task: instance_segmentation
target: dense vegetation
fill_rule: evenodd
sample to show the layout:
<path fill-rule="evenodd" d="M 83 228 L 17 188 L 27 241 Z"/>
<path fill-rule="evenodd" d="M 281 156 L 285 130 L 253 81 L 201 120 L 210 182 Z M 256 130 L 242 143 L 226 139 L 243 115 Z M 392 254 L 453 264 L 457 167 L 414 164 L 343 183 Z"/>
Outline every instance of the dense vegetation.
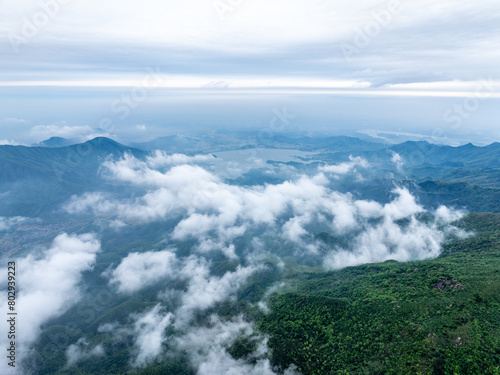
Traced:
<path fill-rule="evenodd" d="M 400 263 L 394 261 L 357 266 L 331 272 L 321 272 L 309 267 L 297 266 L 285 276 L 287 291 L 271 296 L 269 301 L 270 313 L 264 314 L 255 306 L 268 288 L 280 279 L 279 271 L 270 264 L 267 272 L 256 274 L 247 286 L 239 291 L 237 301 L 227 301 L 199 316 L 197 325 L 213 313 L 226 320 L 240 314 L 257 323 L 259 329 L 269 337 L 273 365 L 284 368 L 294 363 L 303 375 L 316 374 L 443 374 L 455 375 L 476 374 L 500 374 L 500 214 L 477 213 L 468 215 L 460 224 L 464 230 L 476 232 L 474 236 L 446 245 L 442 255 L 435 260 Z M 39 374 L 177 374 L 194 375 L 195 371 L 185 357 L 161 358 L 158 362 L 137 371 L 131 370 L 129 364 L 130 342 L 115 343 L 99 335 L 96 330 L 100 324 L 114 321 L 125 322 L 130 311 L 142 311 L 157 302 L 157 292 L 166 286 L 160 285 L 132 298 L 105 293 L 99 277 L 107 265 L 133 249 L 151 248 L 152 244 L 135 242 L 124 236 L 127 246 L 114 245 L 115 252 L 105 254 L 92 273 L 86 275 L 91 294 L 107 296 L 100 305 L 84 302 L 50 324 L 37 344 L 37 349 L 54 348 L 54 338 L 69 335 L 59 351 L 52 353 L 50 361 L 42 360 L 38 365 Z M 65 347 L 82 337 L 82 332 L 96 337 L 94 344 L 102 342 L 107 354 L 100 360 L 91 359 L 83 361 L 76 367 L 65 368 Z M 243 337 L 227 348 L 232 357 L 246 359 L 255 349 L 253 341 Z M 155 239 L 161 232 L 161 228 L 144 227 L 144 238 Z M 233 265 L 223 262 L 214 262 L 213 272 L 220 274 Z M 166 345 L 165 352 L 173 350 Z"/>
<path fill-rule="evenodd" d="M 269 337 L 270 356 L 275 369 L 284 369 L 293 363 L 304 374 L 500 374 L 500 213 L 500 170 L 498 166 L 500 143 L 481 148 L 470 145 L 458 147 L 439 146 L 421 142 L 387 145 L 346 137 L 320 139 L 276 137 L 261 147 L 316 151 L 315 155 L 300 158 L 310 163 L 294 161 L 268 161 L 265 167 L 253 169 L 226 183 L 238 186 L 276 184 L 304 175 L 313 176 L 324 163 L 347 162 L 350 156 L 364 156 L 373 168 L 363 169 L 363 179 L 354 180 L 350 174 L 332 179 L 328 188 L 358 199 L 373 200 L 383 204 L 394 200 L 394 183 L 406 187 L 423 207 L 431 211 L 440 205 L 486 213 L 469 214 L 459 225 L 476 235 L 448 244 L 438 259 L 406 263 L 388 262 L 348 268 L 333 272 L 324 272 L 321 259 L 305 254 L 290 254 L 294 246 L 277 238 L 260 237 L 263 247 L 278 257 L 264 260 L 262 270 L 254 273 L 232 298 L 219 302 L 209 309 L 197 311 L 192 323 L 193 327 L 208 327 L 211 314 L 227 322 L 241 315 Z M 98 138 L 80 145 L 65 145 L 66 139 L 54 139 L 43 147 L 0 146 L 0 189 L 8 192 L 0 209 L 0 217 L 21 215 L 33 218 L 23 230 L 2 233 L 5 254 L 26 255 L 36 245 L 47 245 L 57 233 L 99 233 L 102 249 L 92 270 L 82 274 L 84 289 L 81 301 L 59 316 L 46 322 L 28 362 L 36 368 L 35 374 L 117 374 L 142 375 L 161 374 L 194 375 L 197 370 L 187 351 L 176 348 L 173 338 L 184 333 L 169 326 L 161 354 L 144 368 L 132 368 L 130 359 L 135 350 L 132 333 L 117 337 L 99 332 L 101 324 L 115 322 L 129 330 L 134 325 L 131 314 L 148 310 L 160 302 L 167 311 L 176 311 L 178 301 L 165 301 L 158 297 L 163 290 L 187 291 L 187 281 L 160 277 L 158 282 L 132 295 L 117 294 L 104 274 L 132 252 L 161 251 L 168 243 L 180 258 L 191 256 L 196 239 L 171 239 L 171 230 L 177 225 L 176 217 L 153 223 L 137 224 L 129 231 L 117 232 L 103 224 L 110 218 L 64 214 L 61 208 L 71 196 L 96 191 L 112 193 L 118 198 L 135 197 L 138 191 L 105 178 L 101 168 L 102 162 L 109 157 L 119 158 L 125 151 L 142 160 L 150 149 L 162 148 L 170 152 L 220 151 L 242 142 L 236 135 L 232 140 L 213 138 L 206 140 L 174 136 L 163 138 L 149 144 L 135 144 L 139 149 L 127 147 L 105 138 Z M 256 334 L 223 344 L 230 355 L 247 363 L 255 363 Z M 101 344 L 106 356 L 83 358 L 73 366 L 67 367 L 67 347 L 86 337 L 90 348 Z M 239 263 L 220 254 L 210 254 L 210 276 L 218 277 L 235 270 Z M 349 248 L 350 236 L 334 237 L 319 226 L 309 232 L 327 250 L 339 245 Z M 242 256 L 250 242 L 262 234 L 259 229 L 234 240 L 236 254 Z M 395 152 L 402 157 L 403 167 L 394 164 Z M 264 313 L 260 303 L 268 301 L 270 312 Z M 279 290 L 278 294 L 268 297 L 269 290 Z"/>
<path fill-rule="evenodd" d="M 461 208 L 467 208 L 468 211 L 479 212 L 500 212 L 500 189 L 490 188 L 484 188 L 478 185 L 473 185 L 463 182 L 454 182 L 426 181 L 418 185 L 420 189 L 417 193 L 421 203 L 430 206 L 444 205 Z"/>
<path fill-rule="evenodd" d="M 467 230 L 475 229 L 476 235 L 462 241 L 447 245 L 441 257 L 434 260 L 405 263 L 390 261 L 380 264 L 370 264 L 327 273 L 309 273 L 290 275 L 288 280 L 295 284 L 294 292 L 274 295 L 269 302 L 272 310 L 260 323 L 260 329 L 270 335 L 269 345 L 273 351 L 273 362 L 284 367 L 294 362 L 303 374 L 500 374 L 500 214 L 471 214 L 460 224 Z"/>

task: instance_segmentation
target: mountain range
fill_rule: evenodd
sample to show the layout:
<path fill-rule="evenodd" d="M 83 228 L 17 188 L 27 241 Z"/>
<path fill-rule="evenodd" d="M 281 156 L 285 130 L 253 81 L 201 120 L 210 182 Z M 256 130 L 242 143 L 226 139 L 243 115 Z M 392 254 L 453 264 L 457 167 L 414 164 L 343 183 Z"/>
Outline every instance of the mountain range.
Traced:
<path fill-rule="evenodd" d="M 318 138 L 276 136 L 260 147 L 282 149 L 291 149 L 314 152 L 309 158 L 319 164 L 347 162 L 350 157 L 362 157 L 370 163 L 374 174 L 391 173 L 396 179 L 414 181 L 419 184 L 417 192 L 423 203 L 431 205 L 444 199 L 449 203 L 477 211 L 488 211 L 499 212 L 500 184 L 500 144 L 496 143 L 483 147 L 478 147 L 471 144 L 455 147 L 410 141 L 395 145 L 382 144 L 345 136 Z M 133 143 L 128 147 L 108 138 L 100 137 L 80 144 L 71 144 L 72 140 L 54 137 L 33 147 L 2 145 L 0 149 L 0 195 L 4 202 L 0 208 L 0 215 L 13 215 L 32 216 L 52 210 L 73 195 L 105 188 L 112 189 L 98 172 L 102 162 L 109 158 L 119 158 L 126 152 L 142 160 L 153 150 L 160 149 L 170 153 L 183 153 L 190 154 L 223 151 L 229 149 L 250 148 L 250 144 L 242 146 L 241 140 L 230 134 L 231 142 L 227 142 L 227 138 L 207 137 L 168 136 L 144 143 Z M 257 177 L 255 172 L 250 171 L 244 183 L 250 183 Z M 308 170 L 314 167 L 293 162 Z M 401 164 L 395 165 L 395 154 Z M 387 185 L 393 183 L 387 178 Z"/>

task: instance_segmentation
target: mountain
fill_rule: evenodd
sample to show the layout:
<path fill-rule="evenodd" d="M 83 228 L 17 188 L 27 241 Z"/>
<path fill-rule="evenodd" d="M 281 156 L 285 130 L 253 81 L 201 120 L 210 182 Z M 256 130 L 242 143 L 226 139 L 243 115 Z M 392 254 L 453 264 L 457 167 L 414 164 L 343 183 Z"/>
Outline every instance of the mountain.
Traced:
<path fill-rule="evenodd" d="M 412 165 L 439 165 L 451 161 L 472 167 L 479 168 L 498 167 L 498 161 L 500 157 L 500 148 L 498 142 L 488 146 L 482 147 L 475 146 L 470 143 L 462 146 L 456 147 L 431 144 L 427 142 L 413 142 L 409 141 L 398 145 L 392 146 L 389 149 L 399 154 L 408 160 Z"/>
<path fill-rule="evenodd" d="M 287 149 L 295 149 L 305 151 L 334 151 L 338 152 L 347 151 L 355 151 L 359 150 L 370 151 L 380 150 L 386 147 L 383 143 L 366 141 L 358 138 L 343 136 L 321 137 L 292 137 L 283 135 L 261 132 L 236 131 L 224 133 L 219 132 L 213 135 L 206 135 L 198 137 L 191 137 L 179 135 L 174 135 L 158 138 L 151 141 L 139 143 L 130 143 L 130 146 L 144 150 L 150 151 L 158 149 L 173 153 L 211 152 L 227 150 L 232 150 L 244 148 L 264 148 Z"/>
<path fill-rule="evenodd" d="M 376 150 L 368 150 L 361 145 L 357 148 L 347 151 L 339 151 L 339 148 L 331 148 L 313 157 L 331 163 L 335 163 L 348 161 L 350 156 L 363 157 L 373 165 L 383 166 L 389 169 L 394 168 L 395 164 L 393 158 L 396 153 L 401 157 L 402 169 L 392 171 L 404 177 L 415 179 L 419 182 L 427 180 L 457 181 L 480 185 L 486 188 L 500 188 L 500 143 L 494 143 L 484 147 L 480 147 L 469 144 L 457 147 L 432 144 L 425 141 L 408 141 L 397 145 L 386 145 Z"/>
<path fill-rule="evenodd" d="M 0 146 L 0 194 L 4 200 L 0 210 L 0 216 L 12 214 L 28 216 L 53 210 L 55 206 L 72 195 L 102 187 L 105 182 L 98 174 L 99 167 L 107 157 L 118 158 L 126 152 L 143 159 L 150 150 L 163 149 L 170 153 L 194 154 L 209 150 L 216 151 L 254 147 L 277 148 L 316 152 L 310 159 L 318 162 L 335 163 L 348 161 L 350 156 L 360 156 L 368 160 L 373 168 L 366 169 L 365 174 L 370 177 L 363 189 L 366 198 L 383 199 L 392 179 L 417 181 L 420 185 L 415 193 L 420 195 L 423 204 L 433 206 L 441 202 L 476 211 L 499 211 L 498 204 L 500 181 L 500 144 L 496 143 L 483 147 L 478 147 L 471 144 L 455 147 L 410 141 L 395 145 L 374 143 L 352 137 L 339 136 L 322 138 L 273 136 L 265 144 L 243 143 L 243 134 L 230 133 L 196 137 L 174 135 L 143 143 L 132 143 L 136 147 L 126 146 L 104 137 L 99 137 L 85 143 L 59 147 L 55 146 L 72 140 L 54 137 L 42 142 L 45 147 Z M 265 168 L 260 171 L 249 171 L 245 179 L 232 182 L 238 184 L 253 184 L 260 178 L 268 182 L 276 182 L 290 177 L 268 174 L 269 169 Z M 317 171 L 318 163 L 289 165 L 306 173 Z M 396 152 L 403 162 L 402 169 L 398 169 L 392 158 Z M 348 192 L 354 187 L 348 178 L 343 182 Z M 270 168 L 280 168 L 269 161 Z"/>
<path fill-rule="evenodd" d="M 0 207 L 0 216 L 8 216 L 12 214 L 26 216 L 31 216 L 52 209 L 55 205 L 68 199 L 71 195 L 94 189 L 104 183 L 98 174 L 98 169 L 105 159 L 111 157 L 117 158 L 125 153 L 129 153 L 139 158 L 145 157 L 147 153 L 143 151 L 122 145 L 108 138 L 98 137 L 85 143 L 57 148 L 41 147 L 9 146 L 0 146 L 0 193 L 3 198 L 3 203 Z"/>
<path fill-rule="evenodd" d="M 375 144 L 350 137 L 275 137 L 245 141 L 242 134 L 212 134 L 198 138 L 171 136 L 140 147 L 163 148 L 170 152 L 199 152 L 203 150 L 235 150 L 213 158 L 176 156 L 165 158 L 164 163 L 130 163 L 134 170 L 120 169 L 130 180 L 108 178 L 103 161 L 120 159 L 126 152 L 144 161 L 149 151 L 123 145 L 105 137 L 65 147 L 0 146 L 0 255 L 5 259 L 18 259 L 24 282 L 38 298 L 25 299 L 24 309 L 42 317 L 29 326 L 33 340 L 19 343 L 27 356 L 18 358 L 22 374 L 174 374 L 181 375 L 230 373 L 235 374 L 499 374 L 500 321 L 500 214 L 477 212 L 462 217 L 452 209 L 465 207 L 470 211 L 500 211 L 500 189 L 479 185 L 494 184 L 498 167 L 493 161 L 499 146 L 477 147 L 471 145 L 455 148 L 411 141 L 398 145 Z M 406 192 L 394 192 L 395 187 L 406 187 L 419 204 L 430 210 L 423 213 Z M 61 208 L 74 196 L 76 210 L 70 214 Z M 434 215 L 432 208 L 443 204 L 453 207 Z M 365 156 L 367 165 L 350 156 Z M 445 175 L 450 181 L 438 181 L 435 177 Z M 84 194 L 98 193 L 89 199 Z"/>
<path fill-rule="evenodd" d="M 400 144 L 380 147 L 372 146 L 373 144 L 366 142 L 373 150 L 366 147 L 363 143 L 352 141 L 348 144 L 346 140 L 349 149 L 348 153 L 336 144 L 330 147 L 330 151 L 336 153 L 330 155 L 332 160 L 342 161 L 347 160 L 349 155 L 363 157 L 372 162 L 390 162 L 395 152 L 399 154 L 407 167 L 416 168 L 414 167 L 445 165 L 447 164 L 453 166 L 464 166 L 476 168 L 497 168 L 500 155 L 500 143 L 494 143 L 484 147 L 480 147 L 469 144 L 457 147 L 432 144 L 425 141 L 408 141 Z"/>
<path fill-rule="evenodd" d="M 289 275 L 287 282 L 294 287 L 271 296 L 269 303 L 270 313 L 263 315 L 258 328 L 269 336 L 269 346 L 272 350 L 272 363 L 284 369 L 293 362 L 304 375 L 323 374 L 498 374 L 500 360 L 498 354 L 499 342 L 500 273 L 500 214 L 469 214 L 459 225 L 477 234 L 467 239 L 455 241 L 446 245 L 441 256 L 432 260 L 402 263 L 393 261 L 377 264 L 368 264 L 330 272 L 307 272 Z"/>
<path fill-rule="evenodd" d="M 427 206 L 434 206 L 445 205 L 458 208 L 465 208 L 469 211 L 476 212 L 489 212 L 500 213 L 500 189 L 486 188 L 462 182 L 426 181 L 418 184 L 420 191 L 416 191 L 419 197 L 421 203 Z"/>
<path fill-rule="evenodd" d="M 34 147 L 47 147 L 52 148 L 68 146 L 80 143 L 80 141 L 76 139 L 68 139 L 60 137 L 52 137 L 48 139 L 38 143 L 31 145 Z"/>

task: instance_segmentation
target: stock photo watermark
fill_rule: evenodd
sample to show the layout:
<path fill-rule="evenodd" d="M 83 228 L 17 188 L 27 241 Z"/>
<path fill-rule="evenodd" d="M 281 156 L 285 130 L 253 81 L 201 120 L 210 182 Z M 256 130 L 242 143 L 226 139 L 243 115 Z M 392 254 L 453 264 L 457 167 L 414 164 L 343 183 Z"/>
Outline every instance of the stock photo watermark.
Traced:
<path fill-rule="evenodd" d="M 249 139 L 248 142 L 242 143 L 239 147 L 238 153 L 244 156 L 245 160 L 250 161 L 257 158 L 258 150 L 265 148 L 265 145 L 275 136 L 284 132 L 285 130 L 297 116 L 289 112 L 286 106 L 281 109 L 277 108 L 273 109 L 273 115 L 268 124 L 259 131 L 254 139 Z M 196 205 L 203 206 L 215 199 L 220 191 L 220 186 L 216 183 L 212 183 L 207 186 L 196 195 L 193 200 Z M 227 168 L 217 175 L 223 181 L 227 179 L 233 179 L 238 177 L 238 173 L 230 170 Z"/>
<path fill-rule="evenodd" d="M 366 23 L 363 27 L 357 27 L 355 30 L 355 35 L 351 43 L 341 43 L 340 48 L 346 60 L 351 61 L 353 56 L 358 55 L 372 43 L 380 34 L 384 30 L 389 27 L 395 17 L 401 13 L 403 9 L 402 3 L 398 0 L 390 1 L 384 9 L 380 9 L 374 12 L 371 17 L 371 20 Z"/>
<path fill-rule="evenodd" d="M 220 81 L 211 81 L 205 84 L 201 84 L 200 88 L 205 89 L 228 89 L 230 86 L 230 82 L 222 80 Z"/>
<path fill-rule="evenodd" d="M 136 109 L 140 104 L 146 100 L 151 91 L 160 87 L 162 83 L 164 83 L 166 79 L 161 72 L 158 66 L 154 69 L 148 66 L 147 69 L 148 74 L 144 76 L 140 84 L 133 87 L 130 91 L 113 101 L 110 108 L 111 112 L 117 116 L 102 118 L 99 124 L 100 129 L 111 131 L 114 129 L 114 122 L 118 120 L 122 121 L 126 119 L 134 109 Z"/>
<path fill-rule="evenodd" d="M 60 14 L 61 6 L 69 4 L 72 0 L 44 0 L 38 2 L 39 9 L 33 13 L 31 17 L 22 17 L 22 25 L 19 31 L 13 32 L 9 32 L 7 36 L 10 44 L 15 54 L 20 53 L 20 47 L 28 44 Z"/>
<path fill-rule="evenodd" d="M 470 97 L 463 99 L 461 103 L 456 103 L 449 109 L 443 113 L 443 120 L 447 123 L 451 123 L 453 131 L 459 129 L 462 125 L 464 120 L 470 118 L 472 114 L 480 109 L 481 102 L 492 97 L 493 94 L 497 89 L 496 85 L 491 76 L 486 79 L 480 77 L 479 83 Z"/>
<path fill-rule="evenodd" d="M 213 8 L 217 14 L 220 20 L 223 21 L 226 19 L 226 15 L 228 12 L 231 13 L 235 11 L 244 1 L 245 0 L 215 0 L 212 4 Z"/>
<path fill-rule="evenodd" d="M 240 145 L 246 148 L 239 152 L 249 154 L 248 158 L 255 158 L 257 153 L 257 149 L 262 148 L 278 134 L 283 133 L 286 127 L 290 125 L 292 120 L 294 120 L 297 116 L 297 115 L 289 113 L 286 106 L 281 109 L 275 108 L 273 110 L 274 115 L 269 122 L 269 124 L 260 130 L 257 135 L 255 142 L 251 141 L 246 144 Z"/>
<path fill-rule="evenodd" d="M 8 261 L 8 273 L 7 277 L 8 285 L 8 299 L 7 303 L 8 307 L 7 317 L 7 321 L 9 328 L 7 335 L 9 346 L 7 349 L 8 355 L 7 357 L 9 361 L 8 366 L 12 367 L 16 367 L 16 319 L 17 315 L 16 308 L 16 261 Z"/>

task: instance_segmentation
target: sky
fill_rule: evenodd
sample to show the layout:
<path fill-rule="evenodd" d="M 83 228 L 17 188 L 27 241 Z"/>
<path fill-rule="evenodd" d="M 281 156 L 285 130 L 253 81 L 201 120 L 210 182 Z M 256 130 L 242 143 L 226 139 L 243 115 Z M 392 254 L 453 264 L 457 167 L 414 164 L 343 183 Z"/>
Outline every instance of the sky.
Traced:
<path fill-rule="evenodd" d="M 298 117 L 289 130 L 325 133 L 392 131 L 483 143 L 500 140 L 498 121 L 500 93 L 500 6 L 497 0 L 397 0 L 393 1 L 361 0 L 354 3 L 335 0 L 211 0 L 153 1 L 109 0 L 104 3 L 93 0 L 0 0 L 0 144 L 31 144 L 55 135 L 69 137 L 107 134 L 121 141 L 144 140 L 164 135 L 218 128 L 259 128 L 271 118 L 275 108 L 287 107 Z"/>

